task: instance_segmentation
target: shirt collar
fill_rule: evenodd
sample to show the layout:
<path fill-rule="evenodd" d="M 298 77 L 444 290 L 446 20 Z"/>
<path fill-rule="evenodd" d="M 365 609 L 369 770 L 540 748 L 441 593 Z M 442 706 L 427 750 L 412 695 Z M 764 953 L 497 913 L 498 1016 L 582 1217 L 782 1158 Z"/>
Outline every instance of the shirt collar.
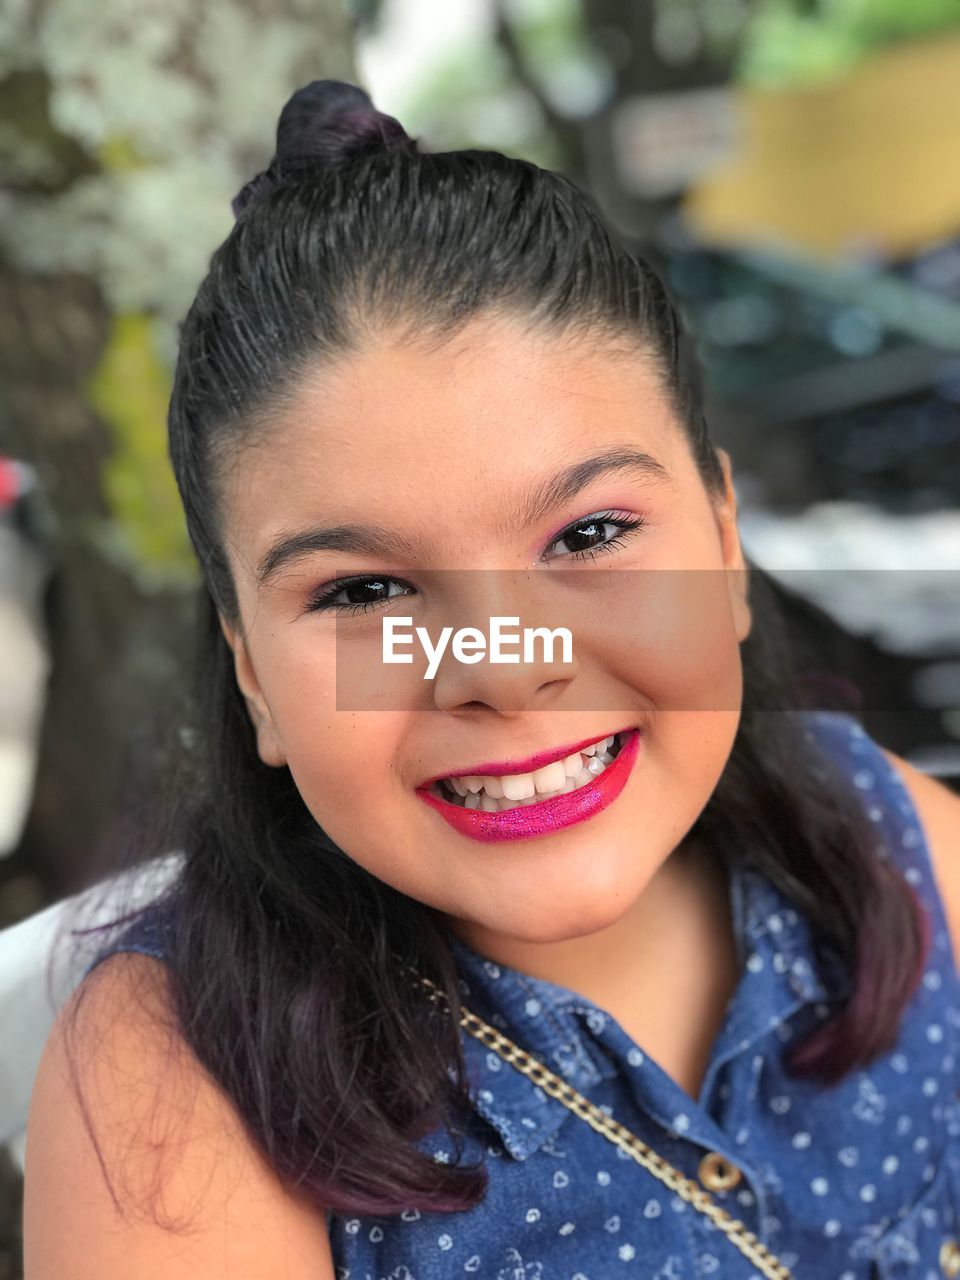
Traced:
<path fill-rule="evenodd" d="M 546 1064 L 574 1088 L 589 1095 L 590 1088 L 623 1072 L 634 1075 L 636 1096 L 659 1096 L 651 1089 L 650 1072 L 662 1077 L 654 1084 L 662 1090 L 666 1077 L 647 1055 L 631 1052 L 634 1043 L 603 1009 L 575 991 L 484 958 L 456 937 L 452 938 L 463 1001 L 468 1008 Z M 700 1099 L 706 1105 L 719 1068 L 784 1022 L 803 1005 L 832 997 L 814 964 L 810 923 L 771 882 L 753 870 L 732 864 L 729 873 L 730 903 L 741 976 L 712 1052 Z M 461 1036 L 474 1107 L 498 1132 L 509 1154 L 522 1161 L 546 1143 L 572 1112 L 465 1030 Z M 827 954 L 825 963 L 834 996 L 843 991 L 845 975 L 836 959 Z M 684 1100 L 688 1111 L 697 1105 L 675 1084 L 676 1101 Z"/>
<path fill-rule="evenodd" d="M 849 974 L 834 949 L 817 947 L 811 921 L 770 881 L 752 868 L 733 866 L 730 875 L 730 894 L 733 929 L 737 945 L 740 980 L 713 1048 L 701 1095 L 706 1100 L 721 1066 L 779 1028 L 802 1007 L 842 999 L 849 991 Z"/>
<path fill-rule="evenodd" d="M 460 977 L 460 991 L 466 1007 L 545 1063 L 572 1087 L 582 1092 L 617 1074 L 617 1066 L 583 1033 L 573 1012 L 551 994 L 553 986 L 513 968 L 488 961 L 455 937 L 453 946 Z M 498 1131 L 509 1154 L 523 1160 L 541 1147 L 570 1113 L 567 1108 L 469 1033 L 463 1031 L 464 1053 L 475 1109 Z"/>

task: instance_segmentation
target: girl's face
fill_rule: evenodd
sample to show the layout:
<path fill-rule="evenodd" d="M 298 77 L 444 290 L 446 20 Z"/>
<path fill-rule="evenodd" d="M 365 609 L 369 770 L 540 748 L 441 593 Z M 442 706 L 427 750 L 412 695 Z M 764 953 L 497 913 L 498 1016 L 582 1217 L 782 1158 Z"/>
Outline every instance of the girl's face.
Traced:
<path fill-rule="evenodd" d="M 683 433 L 643 355 L 600 342 L 531 335 L 509 319 L 486 316 L 472 321 L 447 347 L 430 350 L 387 340 L 307 380 L 274 417 L 265 441 L 240 455 L 222 477 L 226 545 L 239 596 L 242 632 L 223 624 L 266 764 L 287 765 L 316 823 L 355 861 L 402 893 L 437 908 L 458 932 L 474 941 L 555 942 L 595 933 L 622 918 L 698 818 L 726 765 L 742 706 L 740 644 L 751 627 L 728 457 L 718 450 L 727 483 L 722 500 L 707 495 Z M 480 842 L 449 825 L 416 791 L 428 778 L 469 772 L 473 764 L 520 759 L 613 734 L 630 725 L 642 730 L 636 760 L 614 801 L 581 822 L 524 838 Z M 543 622 L 528 609 L 534 598 L 574 635 L 571 664 L 559 649 L 525 663 L 462 662 L 448 647 L 432 680 L 422 680 L 425 660 L 374 672 L 386 617 L 410 617 L 436 641 L 442 625 L 488 627 L 491 616 L 519 616 L 521 628 Z M 277 541 L 303 532 L 349 525 L 375 526 L 415 552 L 302 548 L 258 582 L 257 568 Z M 336 669 L 359 671 L 359 655 L 390 697 L 374 709 L 338 708 Z M 643 452 L 660 466 L 583 470 L 562 492 L 555 476 L 614 449 Z M 343 589 L 344 578 L 381 584 L 373 590 Z M 325 595 L 354 613 L 310 606 Z"/>

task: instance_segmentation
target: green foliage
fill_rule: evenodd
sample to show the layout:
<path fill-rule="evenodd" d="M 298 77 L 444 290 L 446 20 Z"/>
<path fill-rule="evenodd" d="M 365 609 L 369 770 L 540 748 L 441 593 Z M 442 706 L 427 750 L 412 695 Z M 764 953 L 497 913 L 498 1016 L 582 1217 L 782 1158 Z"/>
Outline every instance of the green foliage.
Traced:
<path fill-rule="evenodd" d="M 823 0 L 809 12 L 802 12 L 795 0 L 764 0 L 745 30 L 737 71 L 740 81 L 768 87 L 813 84 L 842 76 L 874 48 L 892 41 L 924 36 L 945 29 L 960 30 L 960 0 Z"/>
<path fill-rule="evenodd" d="M 578 63 L 584 58 L 588 37 L 584 14 L 579 0 L 515 0 L 510 9 L 515 37 L 531 67 L 547 80 L 566 64 Z"/>
<path fill-rule="evenodd" d="M 458 49 L 423 78 L 404 110 L 405 127 L 415 135 L 423 131 L 433 149 L 492 148 L 515 154 L 547 167 L 560 167 L 562 160 L 558 144 L 532 97 L 517 83 L 506 55 L 497 45 L 488 44 Z"/>
<path fill-rule="evenodd" d="M 590 113 L 608 96 L 612 83 L 606 62 L 591 43 L 581 0 L 512 0 L 505 7 L 513 49 L 495 39 L 457 47 L 419 75 L 415 90 L 403 108 L 403 117 L 411 132 L 425 134 L 434 148 L 494 148 L 551 168 L 564 169 L 566 157 L 549 117 L 551 113 L 573 119 Z"/>
<path fill-rule="evenodd" d="M 104 549 L 133 566 L 145 585 L 186 581 L 196 574 L 195 560 L 187 535 L 179 496 L 167 454 L 166 413 L 170 389 L 170 373 L 155 352 L 152 317 L 142 313 L 116 314 L 106 349 L 88 388 L 91 403 L 111 429 L 115 448 L 104 470 L 103 481 L 113 524 L 100 534 Z"/>
<path fill-rule="evenodd" d="M 423 132 L 436 147 L 494 147 L 550 167 L 563 168 L 562 146 L 530 89 L 531 81 L 559 115 L 573 117 L 588 114 L 607 98 L 612 81 L 602 54 L 594 47 L 582 0 L 511 0 L 505 7 L 512 36 L 525 68 L 523 78 L 499 41 L 481 41 L 455 50 L 420 75 L 415 90 L 402 110 L 413 132 Z M 721 61 L 733 58 L 735 79 L 769 88 L 809 85 L 844 76 L 877 45 L 960 27 L 960 0 L 732 0 L 657 0 L 656 12 L 660 19 L 681 11 L 697 24 L 711 54 Z"/>
<path fill-rule="evenodd" d="M 535 78 L 542 92 L 560 114 L 574 117 L 588 114 L 606 101 L 613 89 L 612 75 L 606 60 L 595 47 L 590 35 L 582 0 L 513 0 L 510 9 L 513 36 L 530 75 Z"/>

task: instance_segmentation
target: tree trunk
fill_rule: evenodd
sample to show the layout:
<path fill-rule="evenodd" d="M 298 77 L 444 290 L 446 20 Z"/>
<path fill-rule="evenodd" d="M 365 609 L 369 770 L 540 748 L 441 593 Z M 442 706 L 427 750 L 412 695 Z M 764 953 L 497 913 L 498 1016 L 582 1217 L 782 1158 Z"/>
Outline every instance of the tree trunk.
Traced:
<path fill-rule="evenodd" d="M 19 848 L 0 864 L 0 926 L 86 883 L 123 840 L 151 786 L 174 693 L 185 686 L 196 575 L 166 454 L 165 411 L 178 321 L 186 311 L 214 246 L 230 231 L 230 197 L 270 158 L 277 115 L 289 94 L 315 76 L 354 79 L 350 22 L 341 0 L 238 0 L 231 6 L 158 7 L 151 3 L 91 6 L 84 0 L 34 0 L 8 21 L 13 37 L 0 57 L 1 157 L 10 179 L 0 210 L 0 450 L 34 466 L 50 515 L 48 542 L 54 568 L 45 600 L 52 665 L 41 732 L 34 794 Z M 150 23 L 151 42 L 137 38 L 143 22 Z"/>

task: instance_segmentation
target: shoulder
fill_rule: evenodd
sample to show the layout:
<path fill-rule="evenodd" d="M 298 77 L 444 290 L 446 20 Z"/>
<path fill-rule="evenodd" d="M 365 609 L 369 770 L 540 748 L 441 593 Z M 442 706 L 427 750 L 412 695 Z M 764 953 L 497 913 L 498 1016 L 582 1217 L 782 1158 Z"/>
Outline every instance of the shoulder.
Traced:
<path fill-rule="evenodd" d="M 901 757 L 881 746 L 881 752 L 903 782 L 917 811 L 930 851 L 932 867 L 950 930 L 957 966 L 960 970 L 960 797 L 944 784 L 917 769 Z"/>
<path fill-rule="evenodd" d="M 143 1280 L 196 1272 L 215 1279 L 241 1273 L 295 1280 L 334 1277 L 324 1214 L 286 1189 L 252 1144 L 235 1109 L 180 1036 L 173 1011 L 168 972 L 163 962 L 140 953 L 120 952 L 103 960 L 63 1007 L 45 1045 L 35 1079 L 28 1116 L 23 1217 L 25 1277 L 29 1280 L 114 1280 L 134 1274 Z"/>

